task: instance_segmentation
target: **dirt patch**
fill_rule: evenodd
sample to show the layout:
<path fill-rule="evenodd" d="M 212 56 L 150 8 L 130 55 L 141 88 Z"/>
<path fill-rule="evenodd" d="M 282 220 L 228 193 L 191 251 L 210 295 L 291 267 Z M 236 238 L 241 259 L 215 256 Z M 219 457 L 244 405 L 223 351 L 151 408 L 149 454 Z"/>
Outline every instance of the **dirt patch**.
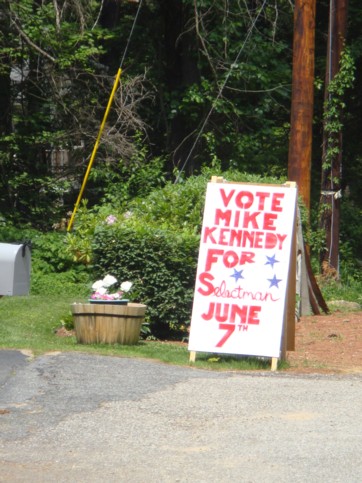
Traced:
<path fill-rule="evenodd" d="M 306 373 L 362 373 L 362 311 L 348 312 L 337 311 L 330 315 L 308 316 L 303 317 L 296 323 L 295 344 L 295 351 L 287 352 L 287 359 L 289 367 L 282 370 L 287 372 Z M 187 346 L 188 343 L 163 341 L 168 344 L 172 343 Z"/>
<path fill-rule="evenodd" d="M 296 324 L 295 351 L 288 352 L 287 359 L 291 367 L 286 371 L 309 372 L 362 372 L 362 312 L 336 312 L 330 315 L 310 316 L 304 317 Z"/>
<path fill-rule="evenodd" d="M 75 330 L 68 330 L 64 327 L 61 327 L 55 330 L 55 334 L 59 337 L 71 337 L 75 336 Z"/>

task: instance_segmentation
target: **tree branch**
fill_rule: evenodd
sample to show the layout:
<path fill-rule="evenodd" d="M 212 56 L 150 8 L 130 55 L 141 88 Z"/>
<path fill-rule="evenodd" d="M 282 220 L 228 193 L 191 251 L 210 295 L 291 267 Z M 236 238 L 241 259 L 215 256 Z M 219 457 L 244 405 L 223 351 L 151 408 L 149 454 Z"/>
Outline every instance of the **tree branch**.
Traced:
<path fill-rule="evenodd" d="M 40 47 L 33 42 L 13 19 L 13 23 L 16 29 L 19 33 L 20 35 L 26 42 L 29 45 L 38 52 L 45 57 L 54 63 L 56 63 L 56 59 L 49 54 Z"/>

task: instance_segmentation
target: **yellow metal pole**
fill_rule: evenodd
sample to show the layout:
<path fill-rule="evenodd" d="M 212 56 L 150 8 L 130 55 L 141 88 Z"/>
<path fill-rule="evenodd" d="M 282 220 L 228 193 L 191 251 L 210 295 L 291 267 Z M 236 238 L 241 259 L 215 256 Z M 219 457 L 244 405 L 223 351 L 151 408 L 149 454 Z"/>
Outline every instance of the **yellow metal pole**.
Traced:
<path fill-rule="evenodd" d="M 121 66 L 117 72 L 111 94 L 106 108 L 100 128 L 96 139 L 90 159 L 83 181 L 79 194 L 72 213 L 67 229 L 68 232 L 71 231 L 73 224 L 76 212 L 78 208 L 83 195 L 84 191 L 89 175 L 92 166 L 100 143 L 100 141 L 104 128 L 113 100 L 116 90 L 118 86 L 122 71 Z"/>

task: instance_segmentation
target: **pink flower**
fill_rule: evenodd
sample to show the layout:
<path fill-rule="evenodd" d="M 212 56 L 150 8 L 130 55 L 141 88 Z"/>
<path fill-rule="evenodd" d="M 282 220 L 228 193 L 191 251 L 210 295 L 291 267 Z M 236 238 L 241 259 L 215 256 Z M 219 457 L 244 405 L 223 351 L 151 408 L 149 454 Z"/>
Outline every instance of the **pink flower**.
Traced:
<path fill-rule="evenodd" d="M 109 226 L 110 225 L 116 222 L 117 220 L 116 216 L 112 215 L 110 215 L 106 218 L 106 222 Z"/>

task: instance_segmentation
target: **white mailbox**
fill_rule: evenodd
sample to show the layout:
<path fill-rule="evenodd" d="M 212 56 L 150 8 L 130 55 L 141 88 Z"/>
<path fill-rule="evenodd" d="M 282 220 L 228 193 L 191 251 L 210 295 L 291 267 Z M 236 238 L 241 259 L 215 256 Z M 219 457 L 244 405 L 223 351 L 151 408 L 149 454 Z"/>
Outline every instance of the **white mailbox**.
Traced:
<path fill-rule="evenodd" d="M 26 295 L 29 293 L 30 283 L 31 257 L 30 247 L 28 243 L 20 244 L 16 244 L 0 243 L 0 296 L 5 295 L 11 296 L 16 295 Z"/>

